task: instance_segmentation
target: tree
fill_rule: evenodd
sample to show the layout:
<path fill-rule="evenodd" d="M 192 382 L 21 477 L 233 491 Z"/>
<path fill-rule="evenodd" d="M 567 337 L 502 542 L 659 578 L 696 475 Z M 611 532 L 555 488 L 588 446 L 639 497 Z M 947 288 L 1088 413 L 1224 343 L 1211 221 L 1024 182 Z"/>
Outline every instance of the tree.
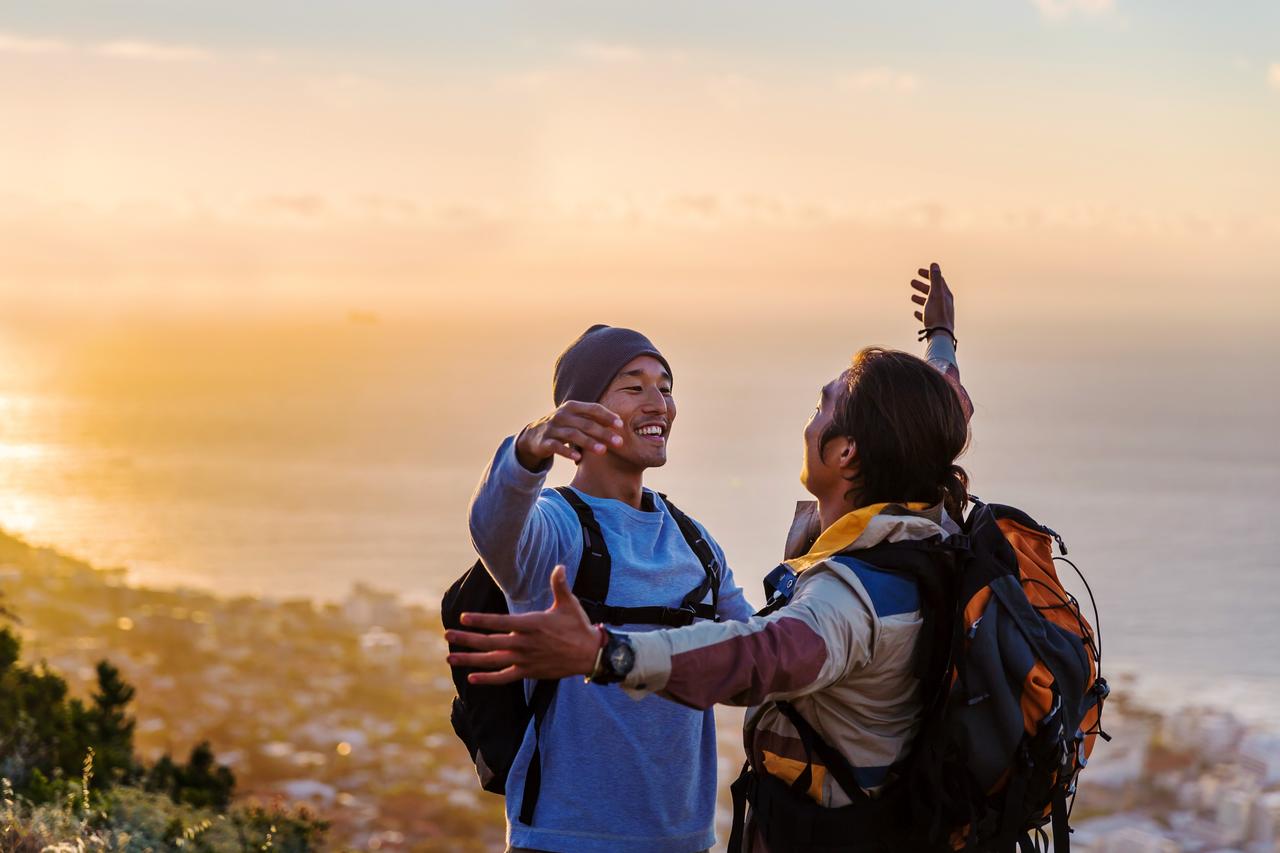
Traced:
<path fill-rule="evenodd" d="M 86 714 L 89 725 L 89 732 L 95 752 L 95 779 L 101 779 L 104 785 L 133 782 L 139 775 L 141 770 L 133 754 L 133 737 L 136 721 L 125 711 L 135 694 L 135 689 L 121 678 L 119 670 L 103 659 L 97 665 L 98 688 L 93 697 L 93 704 Z"/>
<path fill-rule="evenodd" d="M 178 768 L 177 777 L 179 786 L 173 795 L 174 802 L 185 803 L 197 807 L 209 807 L 221 812 L 228 808 L 235 783 L 234 775 L 228 767 L 216 764 L 209 741 L 202 741 L 192 751 L 185 767 Z"/>
<path fill-rule="evenodd" d="M 77 723 L 83 709 L 77 702 L 67 702 L 67 683 L 55 674 L 22 666 L 18 662 L 21 642 L 6 627 L 0 630 L 0 769 L 0 775 L 9 779 L 17 792 L 25 795 L 39 793 L 28 790 L 28 786 L 41 780 L 55 780 L 63 776 L 78 777 L 88 743 L 84 739 Z M 47 787 L 38 783 L 41 792 Z"/>
<path fill-rule="evenodd" d="M 142 784 L 147 790 L 165 793 L 176 803 L 225 812 L 230 803 L 236 781 L 230 768 L 217 764 L 210 744 L 205 740 L 192 749 L 186 765 L 177 764 L 165 754 L 149 770 L 134 755 L 135 720 L 127 711 L 137 692 L 106 659 L 97 663 L 97 688 L 89 704 L 68 696 L 67 682 L 53 672 L 20 665 L 20 641 L 7 627 L 0 630 L 0 775 L 10 780 L 15 792 L 36 803 L 52 801 L 66 792 L 65 786 L 81 779 L 87 754 L 93 749 L 92 789 L 102 794 L 116 785 Z"/>

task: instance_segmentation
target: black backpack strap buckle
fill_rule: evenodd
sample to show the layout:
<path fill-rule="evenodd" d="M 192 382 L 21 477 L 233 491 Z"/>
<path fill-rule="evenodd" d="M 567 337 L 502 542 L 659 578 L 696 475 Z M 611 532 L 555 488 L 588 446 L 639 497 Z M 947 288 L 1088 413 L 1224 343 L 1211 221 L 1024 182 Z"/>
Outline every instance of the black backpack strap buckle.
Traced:
<path fill-rule="evenodd" d="M 684 627 L 693 624 L 696 618 L 696 614 L 692 608 L 682 607 L 678 608 L 662 607 L 660 610 L 660 618 L 658 623 L 666 627 Z"/>
<path fill-rule="evenodd" d="M 711 619 L 712 613 L 710 605 L 701 605 L 673 607 L 665 606 L 651 606 L 629 607 L 609 605 L 594 601 L 580 599 L 581 604 L 591 622 L 618 626 L 632 624 L 657 625 L 670 628 L 690 626 L 698 618 Z"/>

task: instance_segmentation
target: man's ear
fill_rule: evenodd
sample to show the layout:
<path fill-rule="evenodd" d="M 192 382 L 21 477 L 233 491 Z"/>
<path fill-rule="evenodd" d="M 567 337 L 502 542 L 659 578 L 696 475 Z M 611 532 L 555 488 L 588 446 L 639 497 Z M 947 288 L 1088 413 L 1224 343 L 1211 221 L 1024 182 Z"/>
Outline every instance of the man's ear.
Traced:
<path fill-rule="evenodd" d="M 859 460 L 856 442 L 849 438 L 844 438 L 838 461 L 838 467 L 847 474 L 856 474 L 859 466 Z"/>

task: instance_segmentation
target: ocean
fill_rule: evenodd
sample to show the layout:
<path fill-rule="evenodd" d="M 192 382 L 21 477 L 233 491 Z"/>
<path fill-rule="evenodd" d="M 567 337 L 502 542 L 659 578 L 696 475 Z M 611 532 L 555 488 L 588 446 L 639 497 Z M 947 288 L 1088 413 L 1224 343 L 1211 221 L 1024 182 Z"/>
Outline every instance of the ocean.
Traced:
<path fill-rule="evenodd" d="M 103 324 L 75 334 L 9 334 L 0 379 L 0 527 L 104 566 L 125 566 L 136 583 L 197 586 L 227 595 L 340 598 L 358 581 L 398 592 L 407 600 L 432 603 L 472 558 L 466 527 L 466 503 L 482 470 L 500 440 L 550 408 L 550 366 L 562 346 L 587 324 L 573 314 L 535 322 L 386 318 L 361 313 L 301 322 Z M 1236 707 L 1247 717 L 1280 721 L 1280 460 L 1276 346 L 1260 335 L 1091 325 L 1080 319 L 1042 328 L 993 322 L 963 331 L 959 359 L 976 407 L 972 446 L 963 461 L 981 498 L 1020 506 L 1062 534 L 1098 600 L 1107 671 L 1133 674 L 1147 697 Z M 775 324 L 761 317 L 707 328 L 695 317 L 647 313 L 640 319 L 674 364 L 678 410 L 667 465 L 648 480 L 708 526 L 724 547 L 739 582 L 758 603 L 760 579 L 775 563 L 799 487 L 800 432 L 821 387 L 866 342 L 915 349 L 909 328 L 886 327 L 880 315 Z M 559 464 L 551 482 L 568 480 L 567 466 Z M 1068 585 L 1087 601 L 1082 585 L 1069 576 Z"/>

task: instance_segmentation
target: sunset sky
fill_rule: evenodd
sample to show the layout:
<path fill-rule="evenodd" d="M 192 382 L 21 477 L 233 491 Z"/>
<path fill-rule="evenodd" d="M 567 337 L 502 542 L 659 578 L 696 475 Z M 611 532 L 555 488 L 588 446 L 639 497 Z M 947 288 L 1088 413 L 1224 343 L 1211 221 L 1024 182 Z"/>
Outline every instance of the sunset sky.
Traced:
<path fill-rule="evenodd" d="M 1280 236 L 1280 8 L 1276 3 L 1136 2 L 1132 0 L 1016 0 L 956 3 L 563 2 L 559 0 L 449 3 L 222 0 L 69 2 L 45 0 L 0 9 L 0 287 L 12 312 L 305 309 L 554 310 L 567 301 L 625 308 L 636 290 L 690 301 L 764 304 L 798 287 L 821 300 L 941 257 L 963 273 L 990 311 L 1141 311 L 1161 320 L 1276 316 Z"/>
<path fill-rule="evenodd" d="M 715 531 L 749 591 L 773 562 L 797 497 L 801 431 L 819 390 L 867 343 L 919 351 L 908 282 L 919 265 L 940 261 L 956 293 L 962 371 L 977 408 L 968 465 L 978 495 L 1017 504 L 1068 535 L 1103 602 L 1117 659 L 1185 672 L 1265 678 L 1267 708 L 1280 709 L 1280 662 L 1237 649 L 1276 646 L 1280 389 L 1280 3 L 1188 0 L 1006 0 L 999 2 L 423 0 L 41 0 L 0 6 L 0 528 L 163 585 L 188 582 L 224 593 L 340 596 L 359 578 L 432 602 L 473 557 L 464 509 L 498 442 L 548 411 L 554 357 L 592 322 L 641 328 L 675 364 L 681 417 L 671 460 L 651 481 Z M 1205 565 L 1226 580 L 1206 591 Z"/>

